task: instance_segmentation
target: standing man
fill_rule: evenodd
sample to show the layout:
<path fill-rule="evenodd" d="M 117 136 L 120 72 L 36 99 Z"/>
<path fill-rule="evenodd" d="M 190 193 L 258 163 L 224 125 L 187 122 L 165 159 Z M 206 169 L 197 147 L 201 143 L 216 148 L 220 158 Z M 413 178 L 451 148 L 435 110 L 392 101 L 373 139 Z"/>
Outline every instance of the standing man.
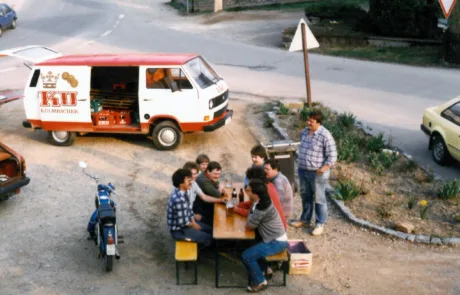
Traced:
<path fill-rule="evenodd" d="M 309 226 L 311 222 L 314 210 L 316 221 L 312 234 L 316 236 L 322 234 L 327 220 L 327 211 L 326 188 L 330 174 L 330 168 L 334 165 L 337 160 L 337 151 L 335 142 L 331 134 L 326 128 L 321 125 L 324 117 L 321 111 L 317 110 L 313 110 L 309 115 L 307 121 L 307 127 L 301 132 L 298 162 L 298 169 L 300 189 L 300 193 L 302 200 L 303 210 L 299 221 L 290 224 L 295 227 Z"/>
<path fill-rule="evenodd" d="M 288 220 L 293 217 L 293 202 L 294 198 L 293 191 L 292 187 L 287 177 L 280 172 L 279 162 L 274 159 L 270 159 L 265 162 L 264 168 L 266 176 L 269 180 L 276 187 L 283 210 L 285 219 Z"/>
<path fill-rule="evenodd" d="M 212 160 L 208 165 L 205 173 L 202 173 L 196 178 L 196 182 L 201 189 L 204 194 L 216 198 L 220 198 L 223 194 L 225 192 L 225 188 L 219 184 L 219 179 L 221 176 L 222 169 L 220 164 Z M 195 213 L 200 215 L 202 221 L 210 226 L 214 225 L 213 224 L 214 208 L 214 203 L 205 202 L 202 198 L 197 198 L 194 203 L 193 210 Z"/>

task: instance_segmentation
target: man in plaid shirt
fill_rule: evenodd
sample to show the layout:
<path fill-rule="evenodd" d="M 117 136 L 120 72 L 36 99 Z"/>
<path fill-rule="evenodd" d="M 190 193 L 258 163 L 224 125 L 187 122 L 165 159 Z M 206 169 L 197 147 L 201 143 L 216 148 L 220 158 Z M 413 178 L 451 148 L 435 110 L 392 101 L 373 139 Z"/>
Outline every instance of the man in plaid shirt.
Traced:
<path fill-rule="evenodd" d="M 205 246 L 206 247 L 211 245 L 212 241 L 212 228 L 201 222 L 196 220 L 192 211 L 188 194 L 192 184 L 192 175 L 190 170 L 186 169 L 179 169 L 173 174 L 172 178 L 173 184 L 175 188 L 172 193 L 168 202 L 167 211 L 167 223 L 172 237 L 176 240 L 183 240 L 192 241 Z"/>
<path fill-rule="evenodd" d="M 327 218 L 327 212 L 326 189 L 330 175 L 330 168 L 334 165 L 337 160 L 337 151 L 335 142 L 331 134 L 325 127 L 321 126 L 323 119 L 322 111 L 314 110 L 309 115 L 307 122 L 307 126 L 301 134 L 298 161 L 298 169 L 300 189 L 303 210 L 299 221 L 290 224 L 295 227 L 310 226 L 314 210 L 316 220 L 315 227 L 312 232 L 312 235 L 322 235 Z"/>

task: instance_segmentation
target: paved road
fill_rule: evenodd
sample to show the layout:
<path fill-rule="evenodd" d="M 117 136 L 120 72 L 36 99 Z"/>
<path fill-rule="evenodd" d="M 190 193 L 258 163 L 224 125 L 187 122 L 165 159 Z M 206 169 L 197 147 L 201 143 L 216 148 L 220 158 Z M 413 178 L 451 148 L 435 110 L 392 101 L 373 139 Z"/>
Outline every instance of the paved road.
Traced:
<path fill-rule="evenodd" d="M 232 36 L 232 28 L 228 25 L 221 30 L 212 31 L 189 20 L 184 20 L 175 15 L 171 9 L 160 1 L 137 0 L 127 1 L 66 0 L 62 1 L 53 0 L 37 1 L 30 0 L 23 5 L 17 31 L 6 32 L 2 38 L 0 48 L 36 43 L 55 47 L 63 52 L 136 51 L 196 52 L 204 55 L 217 66 L 218 70 L 229 82 L 234 92 L 249 93 L 273 97 L 303 97 L 305 92 L 303 74 L 302 57 L 300 53 L 290 53 L 273 48 L 266 48 L 236 41 Z M 393 143 L 411 154 L 422 164 L 433 169 L 436 173 L 450 179 L 459 177 L 459 166 L 446 168 L 435 165 L 427 149 L 427 139 L 419 129 L 423 108 L 441 103 L 459 94 L 458 83 L 460 72 L 455 70 L 422 68 L 367 62 L 315 55 L 310 55 L 313 93 L 313 99 L 323 101 L 339 110 L 354 112 L 360 119 L 374 128 L 391 134 Z M 0 79 L 3 87 L 10 86 L 5 84 L 11 72 L 0 72 Z M 21 79 L 17 79 L 11 84 L 16 86 Z M 262 31 L 264 24 L 259 24 Z M 3 68 L 10 68 L 4 63 Z"/>

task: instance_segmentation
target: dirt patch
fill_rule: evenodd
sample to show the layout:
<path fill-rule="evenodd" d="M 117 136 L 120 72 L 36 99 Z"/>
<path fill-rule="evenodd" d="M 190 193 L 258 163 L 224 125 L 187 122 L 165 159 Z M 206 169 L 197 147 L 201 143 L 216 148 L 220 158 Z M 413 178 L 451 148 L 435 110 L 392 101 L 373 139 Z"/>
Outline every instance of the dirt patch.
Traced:
<path fill-rule="evenodd" d="M 442 184 L 426 173 L 414 162 L 407 159 L 398 153 L 384 152 L 383 142 L 367 135 L 359 129 L 352 127 L 347 131 L 347 126 L 341 126 L 336 115 L 328 109 L 324 111 L 329 114 L 326 124 L 332 126 L 330 130 L 337 142 L 339 155 L 348 153 L 347 159 L 338 162 L 336 168 L 332 170 L 331 184 L 336 187 L 342 183 L 352 183 L 359 192 L 358 196 L 345 202 L 357 217 L 394 230 L 397 222 L 409 222 L 415 226 L 414 233 L 442 237 L 460 237 L 460 223 L 457 219 L 460 209 L 460 198 L 458 197 L 447 200 L 440 199 L 437 194 Z M 295 112 L 290 114 L 278 115 L 281 127 L 285 128 L 292 139 L 298 141 L 305 124 L 301 119 L 302 113 Z M 382 146 L 376 152 L 369 152 L 369 148 L 373 149 L 371 141 Z M 427 210 L 426 217 L 422 214 L 422 210 Z M 424 207 L 424 200 L 428 205 Z"/>

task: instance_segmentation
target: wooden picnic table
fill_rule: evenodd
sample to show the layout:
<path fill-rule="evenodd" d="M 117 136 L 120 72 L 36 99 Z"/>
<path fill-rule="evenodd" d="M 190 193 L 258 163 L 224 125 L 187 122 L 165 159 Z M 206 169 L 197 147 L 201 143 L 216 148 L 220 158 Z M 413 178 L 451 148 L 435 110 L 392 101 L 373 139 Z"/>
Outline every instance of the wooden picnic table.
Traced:
<path fill-rule="evenodd" d="M 255 231 L 246 228 L 247 217 L 242 216 L 235 213 L 231 216 L 227 215 L 226 204 L 214 204 L 213 236 L 216 241 L 216 288 L 227 287 L 238 287 L 236 286 L 219 286 L 219 279 L 220 275 L 219 270 L 219 240 L 255 240 Z M 233 186 L 239 195 L 240 188 L 243 188 L 243 183 L 234 183 Z M 222 198 L 231 198 L 233 188 L 226 188 L 226 195 Z M 245 193 L 245 201 L 249 200 L 248 196 Z"/>

